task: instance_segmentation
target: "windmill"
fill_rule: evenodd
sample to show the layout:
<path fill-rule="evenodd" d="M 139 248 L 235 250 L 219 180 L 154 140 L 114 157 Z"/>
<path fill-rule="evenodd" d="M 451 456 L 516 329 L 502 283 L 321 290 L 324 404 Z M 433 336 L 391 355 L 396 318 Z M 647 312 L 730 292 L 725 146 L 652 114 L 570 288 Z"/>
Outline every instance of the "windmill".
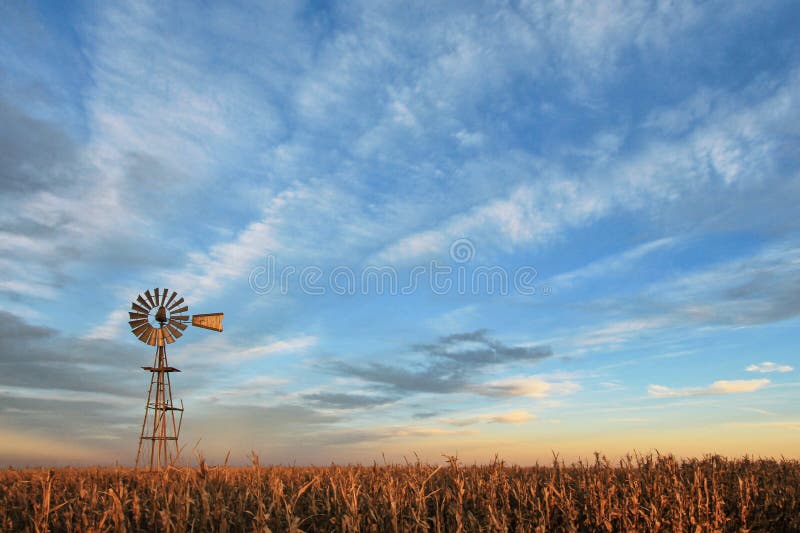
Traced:
<path fill-rule="evenodd" d="M 167 364 L 166 346 L 181 337 L 189 322 L 188 305 L 183 305 L 185 300 L 174 291 L 169 296 L 169 290 L 155 288 L 152 295 L 149 289 L 132 301 L 129 323 L 135 336 L 144 343 L 156 347 L 153 365 L 141 368 L 151 373 L 151 379 L 136 460 L 137 469 L 144 450 L 144 456 L 150 458 L 142 463 L 147 464 L 152 472 L 168 465 L 172 458 L 177 458 L 179 453 L 178 441 L 183 415 L 183 403 L 177 408 L 173 403 L 169 373 L 181 371 Z M 223 313 L 191 315 L 191 325 L 202 328 L 222 332 Z M 175 411 L 181 413 L 176 425 Z"/>

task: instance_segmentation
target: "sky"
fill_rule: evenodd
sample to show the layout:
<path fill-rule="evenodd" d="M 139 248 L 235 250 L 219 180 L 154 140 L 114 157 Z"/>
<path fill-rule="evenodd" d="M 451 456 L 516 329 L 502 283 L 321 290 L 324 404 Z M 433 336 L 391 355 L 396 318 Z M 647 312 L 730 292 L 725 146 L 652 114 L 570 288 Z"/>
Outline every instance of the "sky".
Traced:
<path fill-rule="evenodd" d="M 441 461 L 444 453 L 472 463 L 499 457 L 516 464 L 640 452 L 800 457 L 800 216 L 800 35 L 797 2 L 347 2 L 171 3 L 143 2 L 0 2 L 0 410 L 0 465 L 133 464 L 150 376 L 139 367 L 151 364 L 154 350 L 131 335 L 127 312 L 138 293 L 158 287 L 179 291 L 194 313 L 225 312 L 224 333 L 192 328 L 168 350 L 174 396 L 186 405 L 181 440 L 185 459 L 244 464 L 254 451 L 263 463 L 304 464 Z"/>

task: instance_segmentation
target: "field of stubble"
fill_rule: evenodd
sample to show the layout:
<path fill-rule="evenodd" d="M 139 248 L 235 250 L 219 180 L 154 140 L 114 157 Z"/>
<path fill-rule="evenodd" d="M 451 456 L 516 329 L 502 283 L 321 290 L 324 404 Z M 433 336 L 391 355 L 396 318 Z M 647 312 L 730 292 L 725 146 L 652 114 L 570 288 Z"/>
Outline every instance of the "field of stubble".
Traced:
<path fill-rule="evenodd" d="M 250 467 L 171 468 L 155 475 L 122 468 L 0 470 L 0 530 L 11 531 L 444 531 L 800 531 L 800 462 L 794 460 L 706 458 L 678 460 L 670 456 L 635 456 L 613 464 L 599 457 L 589 463 L 527 467 L 509 466 L 500 461 L 485 466 L 464 466 L 453 459 L 438 466 L 419 464 L 397 465 L 305 467 L 259 466 L 257 461 Z"/>

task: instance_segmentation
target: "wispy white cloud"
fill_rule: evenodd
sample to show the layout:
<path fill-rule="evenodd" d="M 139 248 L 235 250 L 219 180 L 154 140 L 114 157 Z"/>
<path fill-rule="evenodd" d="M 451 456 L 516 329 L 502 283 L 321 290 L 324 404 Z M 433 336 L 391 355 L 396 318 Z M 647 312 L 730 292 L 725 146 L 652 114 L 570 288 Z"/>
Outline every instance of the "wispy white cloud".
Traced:
<path fill-rule="evenodd" d="M 479 433 L 477 429 L 471 428 L 449 429 L 427 426 L 374 426 L 364 429 L 345 429 L 322 432 L 315 432 L 314 437 L 315 441 L 323 445 L 335 446 L 350 445 L 387 440 L 413 438 L 427 438 L 475 435 Z"/>
<path fill-rule="evenodd" d="M 748 365 L 745 370 L 749 372 L 770 373 L 775 372 L 784 373 L 793 371 L 795 368 L 789 365 L 779 364 L 769 361 L 765 361 L 760 363 Z"/>
<path fill-rule="evenodd" d="M 635 263 L 650 254 L 674 246 L 679 239 L 672 237 L 667 237 L 644 243 L 619 254 L 597 260 L 581 268 L 560 274 L 552 278 L 549 282 L 556 288 L 575 284 L 585 280 L 600 277 L 610 274 L 622 272 L 633 267 Z"/>
<path fill-rule="evenodd" d="M 465 331 L 471 329 L 471 323 L 475 318 L 480 316 L 478 306 L 473 304 L 456 308 L 445 312 L 435 318 L 428 321 L 431 327 L 440 333 L 444 334 L 454 331 Z"/>
<path fill-rule="evenodd" d="M 488 413 L 475 416 L 440 418 L 439 421 L 446 424 L 460 427 L 482 423 L 519 424 L 535 419 L 537 417 L 525 411 L 513 411 L 504 413 Z"/>
<path fill-rule="evenodd" d="M 534 376 L 521 376 L 486 382 L 472 387 L 473 391 L 481 395 L 501 397 L 520 397 L 545 398 L 572 394 L 580 390 L 580 385 L 576 382 L 566 380 L 562 381 L 550 381 Z"/>
<path fill-rule="evenodd" d="M 748 326 L 787 320 L 800 314 L 800 307 L 794 289 L 800 282 L 800 248 L 795 240 L 773 242 L 738 258 L 724 260 L 698 267 L 685 272 L 678 272 L 659 281 L 639 288 L 635 298 L 606 295 L 588 304 L 588 308 L 604 315 L 611 311 L 626 318 L 606 325 L 587 328 L 578 335 L 575 342 L 579 352 L 589 350 L 595 347 L 611 348 L 648 335 L 680 328 Z M 691 353 L 684 350 L 677 350 L 656 357 L 664 358 Z"/>
<path fill-rule="evenodd" d="M 573 97 L 589 105 L 594 101 L 591 89 L 619 75 L 626 46 L 632 46 L 645 57 L 660 53 L 669 46 L 675 46 L 675 39 L 681 40 L 678 36 L 693 28 L 705 18 L 702 7 L 686 4 L 670 9 L 645 2 L 632 2 L 621 10 L 607 4 L 579 3 L 557 6 L 527 1 L 520 10 L 525 21 L 532 26 L 543 41 L 551 45 L 550 51 L 565 70 L 563 75 L 570 79 L 569 90 Z"/>
<path fill-rule="evenodd" d="M 702 88 L 684 101 L 672 107 L 655 109 L 648 114 L 644 121 L 645 127 L 654 128 L 670 134 L 680 134 L 688 131 L 711 112 L 712 105 L 719 95 L 710 90 Z"/>
<path fill-rule="evenodd" d="M 695 194 L 699 189 L 714 190 L 719 193 L 756 187 L 763 183 L 765 174 L 781 145 L 773 133 L 786 127 L 774 109 L 783 109 L 785 118 L 796 114 L 800 104 L 792 95 L 800 84 L 800 73 L 792 73 L 772 90 L 760 92 L 757 100 L 745 99 L 729 94 L 720 97 L 714 113 L 703 118 L 690 134 L 678 139 L 651 137 L 637 150 L 628 155 L 588 168 L 580 178 L 571 177 L 554 161 L 529 160 L 527 167 L 517 169 L 519 176 L 537 175 L 538 179 L 513 187 L 507 192 L 449 217 L 434 227 L 405 236 L 386 246 L 373 257 L 376 261 L 407 264 L 422 258 L 443 255 L 452 240 L 466 235 L 508 251 L 520 245 L 544 245 L 562 237 L 565 232 L 585 226 L 619 210 L 631 212 L 673 204 L 685 194 Z M 673 242 L 665 240 L 631 252 L 630 260 Z M 602 177 L 603 187 L 594 185 Z M 613 262 L 602 266 L 609 268 L 614 266 Z"/>
<path fill-rule="evenodd" d="M 294 337 L 280 338 L 273 336 L 262 337 L 248 342 L 237 342 L 226 336 L 216 336 L 204 339 L 187 346 L 181 346 L 175 358 L 176 363 L 182 361 L 188 356 L 195 363 L 201 362 L 205 364 L 227 363 L 252 361 L 267 357 L 301 353 L 316 345 L 317 337 L 310 335 L 299 335 Z"/>
<path fill-rule="evenodd" d="M 764 409 L 753 407 L 749 407 L 745 406 L 740 408 L 744 411 L 745 411 L 757 413 L 757 414 L 767 416 L 775 416 L 775 413 Z"/>
<path fill-rule="evenodd" d="M 539 244 L 546 242 L 559 235 L 567 227 L 580 225 L 606 211 L 607 201 L 604 196 L 580 193 L 578 183 L 570 180 L 554 180 L 548 183 L 533 185 L 522 185 L 513 190 L 508 197 L 497 199 L 453 217 L 438 229 L 424 231 L 405 237 L 383 249 L 375 258 L 378 262 L 393 264 L 405 263 L 425 257 L 443 255 L 452 240 L 467 235 L 471 237 L 486 237 L 486 241 L 494 241 L 503 246 L 532 242 Z"/>
<path fill-rule="evenodd" d="M 454 135 L 457 139 L 463 146 L 468 147 L 475 147 L 480 146 L 484 141 L 484 137 L 482 133 L 476 132 L 469 132 L 465 130 L 460 130 Z"/>
<path fill-rule="evenodd" d="M 212 383 L 210 389 L 198 391 L 195 396 L 202 399 L 210 399 L 216 403 L 243 405 L 275 405 L 280 396 L 275 393 L 281 387 L 291 382 L 285 378 L 266 375 L 257 375 L 237 381 L 233 384 L 229 384 L 223 381 Z"/>
<path fill-rule="evenodd" d="M 214 241 L 206 233 L 224 199 L 239 198 L 241 207 L 251 207 L 260 196 L 242 179 L 231 179 L 231 162 L 248 150 L 256 154 L 273 136 L 285 133 L 280 111 L 274 104 L 273 85 L 285 82 L 286 69 L 273 62 L 263 73 L 261 61 L 237 66 L 239 54 L 226 55 L 224 74 L 213 70 L 221 66 L 207 37 L 235 30 L 235 40 L 254 54 L 284 40 L 293 46 L 281 46 L 288 68 L 297 69 L 308 50 L 292 9 L 273 7 L 257 27 L 235 10 L 213 7 L 182 15 L 185 31 L 178 34 L 164 30 L 170 23 L 170 9 L 145 2 L 134 6 L 100 4 L 72 30 L 81 34 L 82 56 L 91 82 L 78 92 L 79 102 L 64 102 L 81 109 L 80 138 L 53 167 L 60 171 L 60 181 L 17 200 L 14 214 L 4 217 L 0 241 L 0 251 L 31 269 L 45 267 L 34 284 L 23 275 L 13 276 L 5 290 L 26 297 L 51 297 L 77 262 L 87 272 L 124 263 L 128 277 L 144 273 L 149 280 L 160 276 L 152 272 L 183 261 L 185 254 L 202 254 Z M 225 193 L 208 202 L 220 185 L 220 173 L 225 174 Z M 283 31 L 263 33 L 264 27 L 274 25 Z M 250 16 L 259 16 L 258 7 L 250 5 Z M 229 216 L 217 224 L 232 225 Z M 198 201 L 204 205 L 201 215 L 196 208 Z M 38 158 L 54 159 L 54 152 Z M 204 279 L 198 290 L 212 283 Z M 270 244 L 263 240 L 259 250 Z"/>
<path fill-rule="evenodd" d="M 4 291 L 13 293 L 19 295 L 47 299 L 55 299 L 59 292 L 52 286 L 44 283 L 9 280 L 0 281 L 0 292 Z"/>
<path fill-rule="evenodd" d="M 475 434 L 475 431 L 463 430 L 451 430 L 438 428 L 422 427 L 408 427 L 406 428 L 397 428 L 389 432 L 389 436 L 396 437 L 420 437 L 441 436 Z"/>
<path fill-rule="evenodd" d="M 109 313 L 105 322 L 94 327 L 85 336 L 85 338 L 92 339 L 118 339 L 125 331 L 129 330 L 128 319 L 129 317 L 127 309 L 118 309 Z"/>
<path fill-rule="evenodd" d="M 113 405 L 117 407 L 123 407 L 129 405 L 130 400 L 111 393 L 88 391 L 78 391 L 66 389 L 52 388 L 34 388 L 10 386 L 0 386 L 0 396 L 7 398 L 14 398 L 27 400 L 31 402 L 39 400 L 44 400 L 56 402 L 72 402 L 76 403 L 95 402 L 99 405 Z"/>
<path fill-rule="evenodd" d="M 672 388 L 660 385 L 648 385 L 648 396 L 662 398 L 715 395 L 746 393 L 754 392 L 764 388 L 771 383 L 769 379 L 756 379 L 754 380 L 720 380 L 713 382 L 710 386 L 698 387 Z"/>
<path fill-rule="evenodd" d="M 605 391 L 616 391 L 625 390 L 626 387 L 620 381 L 616 380 L 612 380 L 608 381 L 604 381 L 597 384 Z"/>
<path fill-rule="evenodd" d="M 632 319 L 615 322 L 580 334 L 575 340 L 575 344 L 580 347 L 588 348 L 601 346 L 616 345 L 624 343 L 649 331 L 664 327 L 669 324 L 667 318 L 657 318 L 652 318 Z"/>
<path fill-rule="evenodd" d="M 644 292 L 643 297 L 647 300 L 659 300 L 663 320 L 686 324 L 704 323 L 709 324 L 742 325 L 763 323 L 786 319 L 800 313 L 800 308 L 792 288 L 800 282 L 800 247 L 795 241 L 785 241 L 771 244 L 745 257 L 720 262 L 650 286 Z"/>
<path fill-rule="evenodd" d="M 317 341 L 316 337 L 312 336 L 303 336 L 287 339 L 282 339 L 268 338 L 263 342 L 257 345 L 228 352 L 235 360 L 244 360 L 282 354 L 304 350 L 315 345 Z"/>

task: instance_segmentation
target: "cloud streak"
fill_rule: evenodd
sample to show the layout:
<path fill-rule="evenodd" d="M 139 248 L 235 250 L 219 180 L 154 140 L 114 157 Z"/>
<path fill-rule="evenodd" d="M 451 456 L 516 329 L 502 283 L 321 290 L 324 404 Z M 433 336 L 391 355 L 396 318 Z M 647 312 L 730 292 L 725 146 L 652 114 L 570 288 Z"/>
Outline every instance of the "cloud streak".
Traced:
<path fill-rule="evenodd" d="M 341 393 L 329 392 L 321 392 L 317 393 L 310 393 L 301 395 L 302 397 L 318 407 L 338 409 L 354 409 L 374 407 L 393 403 L 397 399 L 392 397 L 357 394 Z"/>
<path fill-rule="evenodd" d="M 504 413 L 495 413 L 483 414 L 471 417 L 451 418 L 442 418 L 438 420 L 443 423 L 454 426 L 461 427 L 473 425 L 480 423 L 511 424 L 519 424 L 530 421 L 535 419 L 536 417 L 526 411 L 515 411 Z"/>
<path fill-rule="evenodd" d="M 794 367 L 787 365 L 779 364 L 769 361 L 765 361 L 760 363 L 748 365 L 745 370 L 749 372 L 770 373 L 776 372 L 781 373 L 785 373 L 793 371 Z"/>
<path fill-rule="evenodd" d="M 525 376 L 492 381 L 472 386 L 471 391 L 484 396 L 495 397 L 516 397 L 545 398 L 553 396 L 560 396 L 572 394 L 580 390 L 580 384 L 568 380 L 560 381 L 550 381 L 534 376 Z"/>
<path fill-rule="evenodd" d="M 557 287 L 568 287 L 584 281 L 617 273 L 623 272 L 633 267 L 634 264 L 649 255 L 675 246 L 677 239 L 673 237 L 667 237 L 647 242 L 621 253 L 595 261 L 581 268 L 560 274 L 551 279 L 551 283 Z"/>
<path fill-rule="evenodd" d="M 666 398 L 719 395 L 750 393 L 760 390 L 766 387 L 771 383 L 769 379 L 756 379 L 752 380 L 718 380 L 707 386 L 701 387 L 672 388 L 660 385 L 648 385 L 648 395 L 657 398 Z"/>
<path fill-rule="evenodd" d="M 552 349 L 548 346 L 510 346 L 489 337 L 486 330 L 478 330 L 471 332 L 454 334 L 441 337 L 436 343 L 413 345 L 412 350 L 422 356 L 421 363 L 404 367 L 372 362 L 361 366 L 341 361 L 325 363 L 322 368 L 338 374 L 354 377 L 378 385 L 389 386 L 398 393 L 417 393 L 421 392 L 436 393 L 476 392 L 490 394 L 489 390 L 474 386 L 474 377 L 486 368 L 512 364 L 533 364 L 552 356 Z M 509 395 L 516 389 L 509 389 Z"/>
<path fill-rule="evenodd" d="M 254 339 L 249 342 L 243 341 L 238 341 L 227 336 L 217 336 L 197 341 L 188 346 L 180 346 L 175 361 L 181 361 L 189 353 L 193 363 L 212 364 L 218 361 L 223 353 L 225 362 L 234 363 L 254 362 L 261 359 L 286 355 L 296 355 L 305 353 L 317 344 L 317 338 L 312 335 L 298 335 L 292 337 L 280 338 L 269 336 Z"/>

